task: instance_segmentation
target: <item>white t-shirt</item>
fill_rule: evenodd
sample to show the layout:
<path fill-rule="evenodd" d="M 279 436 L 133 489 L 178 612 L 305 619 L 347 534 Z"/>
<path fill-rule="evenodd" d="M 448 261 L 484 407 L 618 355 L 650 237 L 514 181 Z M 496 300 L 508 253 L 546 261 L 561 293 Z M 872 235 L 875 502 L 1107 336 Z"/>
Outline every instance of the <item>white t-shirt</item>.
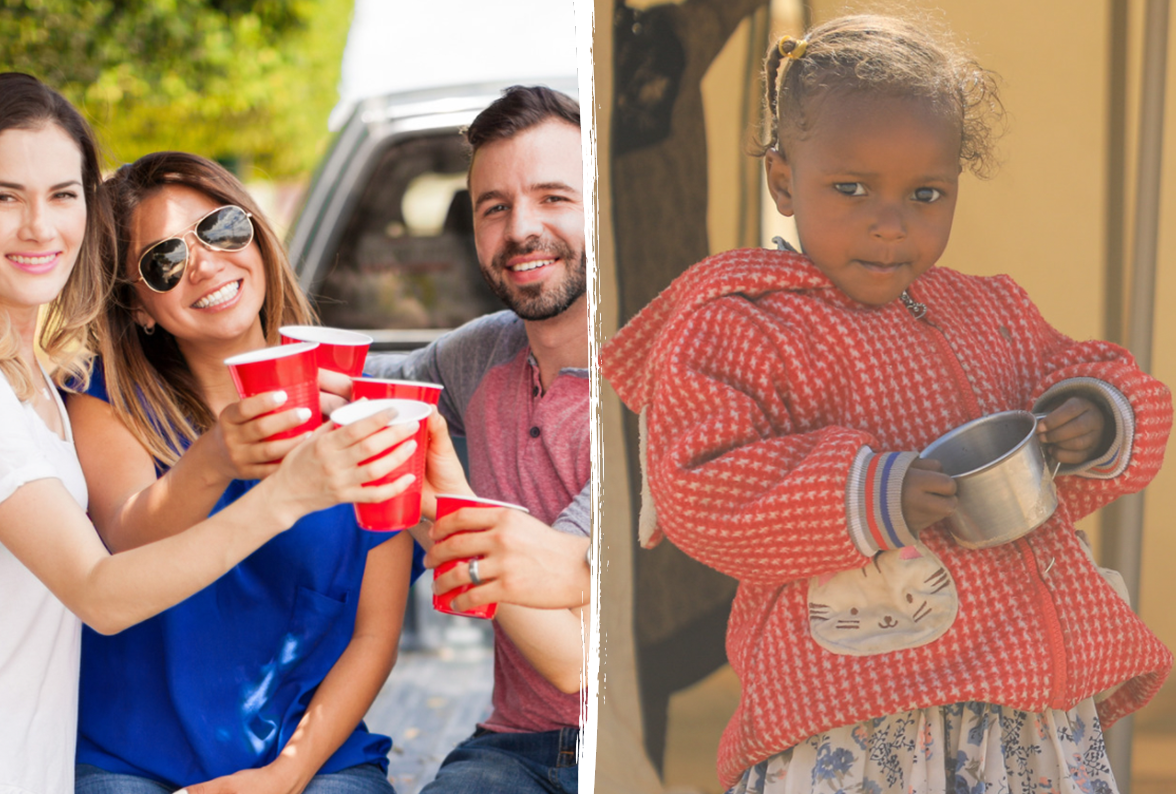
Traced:
<path fill-rule="evenodd" d="M 73 794 L 80 652 L 80 621 L 6 548 L 0 543 L 0 794 Z M 75 449 L 69 420 L 57 391 L 51 389 L 65 427 L 66 441 L 48 428 L 31 406 L 21 403 L 5 378 L 0 372 L 0 503 L 12 495 L 20 486 L 37 479 L 58 478 L 84 510 L 89 498 Z"/>

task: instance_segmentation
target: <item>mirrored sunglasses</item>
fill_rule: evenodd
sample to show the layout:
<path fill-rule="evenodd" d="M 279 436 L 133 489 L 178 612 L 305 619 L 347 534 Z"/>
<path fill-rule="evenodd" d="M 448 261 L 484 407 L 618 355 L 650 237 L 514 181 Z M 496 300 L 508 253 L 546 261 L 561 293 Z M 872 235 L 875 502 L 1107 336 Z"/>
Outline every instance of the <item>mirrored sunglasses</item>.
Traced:
<path fill-rule="evenodd" d="M 141 280 L 152 290 L 159 293 L 167 292 L 174 288 L 183 277 L 190 255 L 190 250 L 184 238 L 191 230 L 200 244 L 212 251 L 233 252 L 246 248 L 254 238 L 254 229 L 250 213 L 235 205 L 227 205 L 213 210 L 177 235 L 156 243 L 146 250 L 139 259 L 138 268 Z"/>

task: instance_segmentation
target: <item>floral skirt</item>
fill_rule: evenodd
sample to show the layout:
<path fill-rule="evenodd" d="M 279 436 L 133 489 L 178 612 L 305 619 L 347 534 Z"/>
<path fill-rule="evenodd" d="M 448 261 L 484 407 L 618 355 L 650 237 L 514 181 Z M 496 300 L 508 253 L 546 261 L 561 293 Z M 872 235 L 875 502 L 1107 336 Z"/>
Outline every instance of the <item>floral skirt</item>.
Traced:
<path fill-rule="evenodd" d="M 1031 714 L 995 705 L 972 702 L 929 708 L 870 720 L 817 735 L 748 769 L 731 794 L 1118 794 L 1093 700 L 1087 699 L 1071 710 Z"/>

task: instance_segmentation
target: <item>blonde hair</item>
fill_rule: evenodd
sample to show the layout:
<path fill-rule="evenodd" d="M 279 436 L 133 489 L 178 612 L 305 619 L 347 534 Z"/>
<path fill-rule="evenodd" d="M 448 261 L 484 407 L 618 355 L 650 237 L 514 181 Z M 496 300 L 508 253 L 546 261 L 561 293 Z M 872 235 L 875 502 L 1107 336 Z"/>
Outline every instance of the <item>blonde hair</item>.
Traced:
<path fill-rule="evenodd" d="M 995 168 L 994 145 L 1003 130 L 1004 112 L 999 96 L 996 74 L 981 67 L 929 19 L 918 18 L 917 23 L 882 15 L 852 15 L 834 19 L 808 31 L 801 46 L 787 37 L 772 45 L 765 61 L 765 106 L 768 129 L 759 154 L 775 147 L 784 152 L 790 142 L 802 139 L 813 127 L 814 99 L 832 92 L 865 92 L 927 100 L 937 111 L 959 119 L 961 135 L 960 163 L 979 177 L 988 177 Z"/>
<path fill-rule="evenodd" d="M 94 352 L 89 331 L 107 301 L 111 286 L 103 267 L 103 261 L 112 255 L 112 224 L 107 202 L 100 188 L 101 174 L 98 145 L 92 130 L 75 108 L 59 94 L 30 75 L 11 72 L 0 74 L 0 133 L 8 129 L 40 130 L 54 124 L 75 142 L 82 156 L 82 190 L 86 206 L 86 221 L 83 238 L 73 269 L 61 292 L 43 308 L 38 343 L 52 367 L 51 376 L 56 385 L 72 390 L 84 389 L 88 386 Z M 20 340 L 7 312 L 0 312 L 0 370 L 20 399 L 28 401 L 35 393 L 33 375 L 28 364 L 20 358 Z"/>
<path fill-rule="evenodd" d="M 288 324 L 317 324 L 317 317 L 299 286 L 281 241 L 243 185 L 223 167 L 200 156 L 180 152 L 156 152 L 118 170 L 102 187 L 110 198 L 116 226 L 117 252 L 108 265 L 116 288 L 95 332 L 102 357 L 103 369 L 110 405 L 139 441 L 162 465 L 173 466 L 187 446 L 217 422 L 173 336 L 158 324 L 150 336 L 134 322 L 134 313 L 139 306 L 133 282 L 122 275 L 132 254 L 131 225 L 140 202 L 166 186 L 183 186 L 199 191 L 219 204 L 236 204 L 251 214 L 264 268 L 266 293 L 260 316 L 267 343 L 277 344 L 280 326 Z"/>

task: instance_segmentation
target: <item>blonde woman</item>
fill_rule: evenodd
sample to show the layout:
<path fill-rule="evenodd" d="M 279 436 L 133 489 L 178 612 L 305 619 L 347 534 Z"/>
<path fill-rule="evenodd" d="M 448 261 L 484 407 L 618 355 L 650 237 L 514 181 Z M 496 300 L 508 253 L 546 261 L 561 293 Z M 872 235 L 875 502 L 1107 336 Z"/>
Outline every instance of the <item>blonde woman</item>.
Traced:
<path fill-rule="evenodd" d="M 165 540 L 111 556 L 87 519 L 87 487 L 75 452 L 73 430 L 56 387 L 72 378 L 85 383 L 88 374 L 85 331 L 98 315 L 108 293 L 99 260 L 109 245 L 109 216 L 99 192 L 100 171 L 94 137 L 82 117 L 62 97 L 28 75 L 0 73 L 0 641 L 0 789 L 43 794 L 64 794 L 73 788 L 81 620 L 103 633 L 115 633 L 157 613 L 208 585 L 241 559 L 307 514 L 340 502 L 386 498 L 404 485 L 369 490 L 361 486 L 394 461 L 360 467 L 355 464 L 403 439 L 403 434 L 384 431 L 360 441 L 380 424 L 319 431 L 310 442 L 297 444 L 269 480 L 225 511 Z M 44 307 L 46 321 L 38 337 L 38 315 Z M 35 352 L 35 340 L 42 349 L 47 368 Z M 400 449 L 387 458 L 404 457 Z"/>

